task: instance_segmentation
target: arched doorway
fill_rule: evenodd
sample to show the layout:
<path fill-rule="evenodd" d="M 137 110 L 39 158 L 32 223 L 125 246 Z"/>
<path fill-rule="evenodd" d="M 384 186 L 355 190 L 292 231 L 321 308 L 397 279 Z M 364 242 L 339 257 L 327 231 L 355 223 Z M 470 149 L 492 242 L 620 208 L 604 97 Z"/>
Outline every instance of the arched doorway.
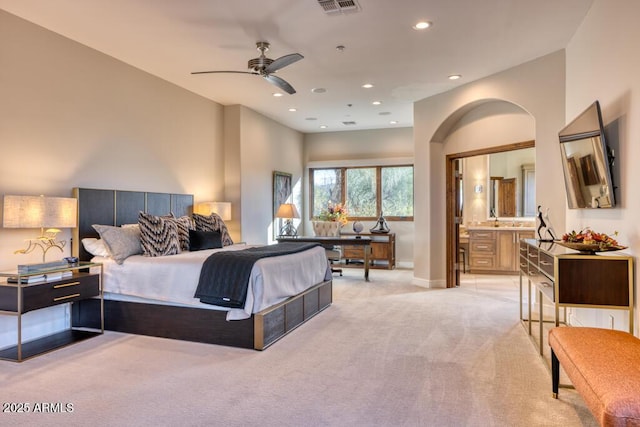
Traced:
<path fill-rule="evenodd" d="M 535 146 L 535 121 L 529 112 L 512 102 L 496 99 L 485 99 L 472 102 L 460 108 L 453 113 L 438 127 L 432 142 L 438 141 L 445 146 L 445 162 L 445 200 L 446 276 L 446 287 L 458 287 L 460 280 L 459 247 L 459 232 L 462 221 L 460 197 L 460 168 L 457 163 L 461 158 L 507 151 Z M 489 182 L 485 182 L 484 188 L 489 189 Z"/>

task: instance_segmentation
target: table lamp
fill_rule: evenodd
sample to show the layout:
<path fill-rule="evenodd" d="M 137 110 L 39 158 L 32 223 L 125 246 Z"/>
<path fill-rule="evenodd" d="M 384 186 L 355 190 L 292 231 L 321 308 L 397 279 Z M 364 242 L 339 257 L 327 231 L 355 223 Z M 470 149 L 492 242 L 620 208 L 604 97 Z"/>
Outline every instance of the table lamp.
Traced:
<path fill-rule="evenodd" d="M 77 199 L 73 198 L 34 196 L 5 195 L 3 207 L 3 228 L 40 228 L 40 236 L 28 240 L 28 246 L 24 249 L 17 250 L 13 253 L 27 254 L 39 247 L 43 252 L 43 262 L 45 262 L 46 254 L 51 248 L 57 248 L 62 252 L 66 242 L 55 240 L 61 228 L 75 228 L 77 224 Z"/>
<path fill-rule="evenodd" d="M 297 231 L 293 224 L 293 218 L 301 218 L 296 207 L 295 204 L 285 203 L 280 205 L 275 216 L 277 218 L 285 219 L 285 222 L 283 226 L 280 230 L 280 236 L 297 236 Z"/>

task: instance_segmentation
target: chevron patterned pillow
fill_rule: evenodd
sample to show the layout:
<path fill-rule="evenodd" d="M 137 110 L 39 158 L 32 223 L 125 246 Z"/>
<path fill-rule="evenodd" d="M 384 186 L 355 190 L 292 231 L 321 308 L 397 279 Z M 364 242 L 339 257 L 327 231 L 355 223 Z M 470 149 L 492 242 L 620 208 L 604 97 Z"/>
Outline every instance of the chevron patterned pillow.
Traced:
<path fill-rule="evenodd" d="M 140 212 L 138 219 L 140 225 L 141 239 L 141 243 L 144 255 L 153 257 L 157 256 L 172 255 L 180 253 L 180 243 L 176 223 L 174 220 Z"/>
<path fill-rule="evenodd" d="M 216 231 L 220 232 L 223 246 L 233 245 L 233 241 L 229 234 L 228 230 L 224 222 L 220 216 L 216 213 L 212 213 L 207 216 L 195 213 L 192 215 L 195 223 L 196 229 L 198 231 Z"/>

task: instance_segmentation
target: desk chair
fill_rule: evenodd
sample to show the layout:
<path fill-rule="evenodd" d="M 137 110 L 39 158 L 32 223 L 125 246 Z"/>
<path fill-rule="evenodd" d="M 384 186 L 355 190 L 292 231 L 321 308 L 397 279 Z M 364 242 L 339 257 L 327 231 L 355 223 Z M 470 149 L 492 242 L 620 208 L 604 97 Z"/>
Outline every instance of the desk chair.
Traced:
<path fill-rule="evenodd" d="M 335 237 L 340 235 L 340 222 L 324 221 L 314 221 L 313 224 L 314 235 L 322 237 Z M 343 275 L 342 268 L 338 267 L 334 267 L 335 263 L 339 263 L 341 259 L 341 250 L 339 246 L 329 245 L 324 246 L 326 255 L 331 267 L 332 273 L 339 273 L 341 277 Z"/>

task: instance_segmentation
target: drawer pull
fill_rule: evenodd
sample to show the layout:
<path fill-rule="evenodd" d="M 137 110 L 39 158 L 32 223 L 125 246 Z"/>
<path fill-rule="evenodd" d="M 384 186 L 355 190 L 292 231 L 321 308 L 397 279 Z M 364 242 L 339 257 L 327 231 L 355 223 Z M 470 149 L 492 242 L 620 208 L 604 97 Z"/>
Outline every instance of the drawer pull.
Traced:
<path fill-rule="evenodd" d="M 80 293 L 75 293 L 77 294 L 73 294 L 65 296 L 54 298 L 53 301 L 56 302 L 67 299 L 78 297 L 80 296 Z"/>
<path fill-rule="evenodd" d="M 486 245 L 485 245 L 477 245 L 476 247 L 479 249 L 486 249 L 490 247 Z"/>
<path fill-rule="evenodd" d="M 538 258 L 538 255 L 536 254 L 529 254 L 529 258 Z"/>
<path fill-rule="evenodd" d="M 520 248 L 521 253 L 522 252 L 526 252 L 527 250 L 527 248 L 521 247 Z"/>
<path fill-rule="evenodd" d="M 54 285 L 53 287 L 54 289 L 63 288 L 65 287 L 78 285 L 81 283 L 78 281 L 74 282 L 71 282 L 63 284 Z"/>
<path fill-rule="evenodd" d="M 551 266 L 552 264 L 552 263 L 545 261 L 541 260 L 540 263 L 541 264 L 547 266 Z"/>

